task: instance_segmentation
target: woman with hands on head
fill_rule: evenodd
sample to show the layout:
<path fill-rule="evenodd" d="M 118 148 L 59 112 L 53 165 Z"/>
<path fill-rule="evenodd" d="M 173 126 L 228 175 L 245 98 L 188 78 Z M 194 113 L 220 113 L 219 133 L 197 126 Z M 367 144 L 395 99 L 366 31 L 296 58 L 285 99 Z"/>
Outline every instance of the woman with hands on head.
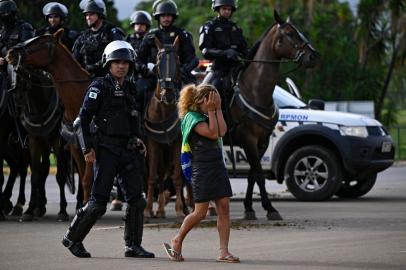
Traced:
<path fill-rule="evenodd" d="M 191 180 L 195 205 L 194 212 L 188 215 L 184 220 L 177 234 L 172 238 L 170 243 L 164 243 L 164 248 L 169 258 L 175 261 L 183 261 L 182 250 L 182 243 L 186 236 L 193 227 L 206 217 L 209 201 L 214 201 L 216 205 L 218 215 L 217 222 L 220 244 L 219 256 L 215 261 L 224 262 L 239 262 L 239 258 L 232 255 L 228 249 L 230 230 L 229 201 L 232 194 L 231 186 L 223 158 L 221 137 L 225 135 L 227 131 L 227 126 L 224 119 L 221 108 L 221 98 L 214 86 L 207 84 L 203 84 L 198 86 L 193 85 L 189 85 L 182 89 L 178 105 L 179 113 L 181 119 L 182 141 L 183 145 L 187 144 L 192 154 L 191 167 Z"/>

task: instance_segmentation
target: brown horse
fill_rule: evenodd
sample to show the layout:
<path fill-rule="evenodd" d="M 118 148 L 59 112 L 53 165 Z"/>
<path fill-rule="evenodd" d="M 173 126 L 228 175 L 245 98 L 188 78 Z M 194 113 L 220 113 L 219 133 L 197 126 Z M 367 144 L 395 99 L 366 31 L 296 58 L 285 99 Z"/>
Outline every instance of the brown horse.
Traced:
<path fill-rule="evenodd" d="M 179 45 L 179 41 L 177 37 L 173 44 L 163 44 L 156 38 L 155 43 L 159 51 L 157 57 L 157 73 L 158 81 L 154 96 L 151 99 L 146 108 L 145 122 L 145 127 L 148 138 L 147 144 L 149 173 L 147 183 L 147 206 L 145 210 L 145 216 L 150 217 L 154 216 L 153 209 L 153 197 L 155 185 L 158 187 L 158 209 L 156 213 L 156 217 L 165 217 L 164 205 L 165 207 L 164 187 L 163 182 L 168 176 L 172 179 L 176 192 L 176 201 L 175 208 L 177 216 L 183 216 L 184 205 L 181 198 L 182 194 L 183 180 L 179 157 L 180 157 L 181 141 L 180 122 L 177 110 L 177 103 L 180 86 L 179 59 L 177 52 Z"/>
<path fill-rule="evenodd" d="M 52 35 L 45 35 L 36 37 L 18 45 L 9 51 L 7 58 L 10 63 L 17 67 L 21 65 L 33 68 L 45 70 L 51 74 L 53 82 L 64 107 L 63 122 L 66 125 L 71 127 L 78 114 L 88 87 L 91 81 L 89 73 L 82 68 L 69 51 L 60 41 L 63 34 L 63 28 Z M 79 148 L 75 145 L 71 143 L 70 149 L 78 169 L 79 177 L 83 190 L 83 202 L 87 202 L 90 196 L 90 192 L 92 175 L 92 164 L 87 164 Z"/>
<path fill-rule="evenodd" d="M 256 182 L 259 187 L 262 206 L 267 212 L 267 218 L 271 220 L 283 219 L 278 212 L 272 205 L 265 187 L 265 178 L 260 161 L 269 144 L 269 138 L 278 119 L 278 109 L 274 103 L 272 94 L 279 77 L 279 67 L 282 62 L 294 62 L 303 67 L 312 67 L 316 64 L 317 56 L 315 51 L 309 42 L 297 28 L 290 23 L 282 20 L 276 11 L 274 12 L 276 23 L 267 30 L 261 39 L 249 54 L 254 56 L 252 60 L 245 60 L 250 63 L 240 74 L 230 108 L 230 114 L 234 124 L 231 130 L 233 142 L 243 148 L 250 166 L 246 196 L 244 201 L 245 219 L 256 219 L 255 213 L 252 207 L 253 188 Z"/>

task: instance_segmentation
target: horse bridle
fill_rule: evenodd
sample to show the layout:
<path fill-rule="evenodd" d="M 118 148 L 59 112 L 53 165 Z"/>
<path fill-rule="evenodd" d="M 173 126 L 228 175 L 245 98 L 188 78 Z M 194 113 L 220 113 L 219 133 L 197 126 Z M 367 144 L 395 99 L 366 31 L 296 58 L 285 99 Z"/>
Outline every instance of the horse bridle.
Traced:
<path fill-rule="evenodd" d="M 51 40 L 53 36 L 49 34 L 46 35 L 40 36 L 30 39 L 25 42 L 18 44 L 13 48 L 16 52 L 18 56 L 17 65 L 15 65 L 14 69 L 17 70 L 21 68 L 21 63 L 27 55 L 39 51 L 43 49 L 44 43 L 40 43 L 41 44 L 33 48 L 27 48 L 26 46 L 32 42 L 41 38 L 46 37 L 48 38 L 48 40 L 45 44 L 48 49 L 48 58 L 49 62 L 44 66 L 46 66 L 50 65 L 52 63 L 55 50 L 55 43 L 49 41 Z"/>
<path fill-rule="evenodd" d="M 315 51 L 315 49 L 311 46 L 310 42 L 296 27 L 291 24 L 287 22 L 286 22 L 282 25 L 277 23 L 277 27 L 280 28 L 287 24 L 288 25 L 293 29 L 295 30 L 297 34 L 300 38 L 302 42 L 302 44 L 298 45 L 293 39 L 293 38 L 286 34 L 282 31 L 283 36 L 288 40 L 291 46 L 297 50 L 296 56 L 292 59 L 270 60 L 257 60 L 241 59 L 242 62 L 257 63 L 267 64 L 282 63 L 298 63 L 305 53 L 305 48 L 309 46 L 310 50 Z"/>
<path fill-rule="evenodd" d="M 167 57 L 166 62 L 166 74 L 165 78 L 161 78 L 160 73 L 160 60 L 157 63 L 156 68 L 157 66 L 157 71 L 158 81 L 160 85 L 161 89 L 161 91 L 159 95 L 161 97 L 157 97 L 155 93 L 155 98 L 160 102 L 162 102 L 168 105 L 169 103 L 166 98 L 165 92 L 164 94 L 163 92 L 167 89 L 173 89 L 175 93 L 174 103 L 177 103 L 179 96 L 179 94 L 176 85 L 178 82 L 178 77 L 176 81 L 172 80 L 168 73 L 169 71 L 169 64 L 170 64 L 168 51 L 173 50 L 173 47 L 168 47 L 166 44 L 165 47 L 159 50 L 158 52 L 157 59 L 161 59 L 161 54 L 162 56 L 165 52 Z M 177 64 L 178 66 L 179 58 L 175 53 Z"/>

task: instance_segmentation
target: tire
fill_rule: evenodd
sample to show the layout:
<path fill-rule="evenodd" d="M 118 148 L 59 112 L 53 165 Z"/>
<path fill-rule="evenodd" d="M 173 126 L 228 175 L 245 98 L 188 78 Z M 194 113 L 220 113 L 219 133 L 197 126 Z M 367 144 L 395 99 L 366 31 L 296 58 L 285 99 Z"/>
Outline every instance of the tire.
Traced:
<path fill-rule="evenodd" d="M 285 178 L 288 189 L 294 195 L 296 199 L 303 201 L 318 201 L 327 200 L 337 192 L 341 185 L 342 175 L 341 164 L 335 153 L 324 147 L 317 145 L 311 145 L 302 147 L 295 151 L 289 158 L 285 167 Z M 317 167 L 313 167 L 316 163 Z"/>
<path fill-rule="evenodd" d="M 339 190 L 338 190 L 336 194 L 338 197 L 345 198 L 357 198 L 362 196 L 366 194 L 372 189 L 376 182 L 377 177 L 377 173 L 373 173 L 365 176 L 358 180 L 344 181 L 343 181 L 341 186 Z"/>

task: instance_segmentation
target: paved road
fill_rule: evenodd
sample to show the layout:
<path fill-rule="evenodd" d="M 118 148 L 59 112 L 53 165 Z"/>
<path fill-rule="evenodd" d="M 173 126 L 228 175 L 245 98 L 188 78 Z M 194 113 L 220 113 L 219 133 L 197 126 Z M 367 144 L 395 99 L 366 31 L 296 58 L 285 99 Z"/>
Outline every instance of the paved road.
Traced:
<path fill-rule="evenodd" d="M 402 269 L 406 269 L 406 167 L 396 167 L 379 174 L 377 183 L 373 190 L 365 197 L 357 200 L 343 200 L 335 198 L 326 202 L 312 203 L 297 202 L 285 191 L 285 187 L 269 182 L 275 206 L 285 219 L 280 222 L 270 222 L 265 219 L 265 214 L 259 202 L 255 202 L 258 220 L 250 223 L 241 220 L 243 208 L 240 201 L 233 202 L 231 206 L 231 214 L 233 222 L 230 244 L 231 251 L 241 258 L 242 264 L 223 264 L 214 262 L 218 248 L 218 240 L 213 218 L 209 218 L 202 226 L 192 231 L 186 240 L 183 252 L 186 261 L 182 263 L 169 262 L 160 244 L 170 239 L 176 231 L 177 226 L 172 203 L 167 207 L 168 220 L 149 220 L 144 234 L 144 247 L 156 253 L 157 258 L 152 260 L 123 258 L 122 237 L 123 231 L 121 217 L 124 212 L 108 212 L 98 223 L 91 232 L 85 242 L 86 247 L 92 252 L 93 259 L 79 259 L 72 257 L 60 243 L 61 237 L 66 230 L 68 223 L 56 223 L 57 203 L 58 194 L 54 192 L 55 186 L 51 178 L 47 185 L 49 203 L 47 216 L 33 223 L 20 223 L 14 218 L 0 224 L 0 269 L 115 269 L 256 269 Z M 245 181 L 236 179 L 232 181 L 234 193 L 240 198 L 245 188 Z M 73 213 L 74 202 L 69 207 L 69 212 Z M 68 199 L 73 202 L 74 197 Z"/>

